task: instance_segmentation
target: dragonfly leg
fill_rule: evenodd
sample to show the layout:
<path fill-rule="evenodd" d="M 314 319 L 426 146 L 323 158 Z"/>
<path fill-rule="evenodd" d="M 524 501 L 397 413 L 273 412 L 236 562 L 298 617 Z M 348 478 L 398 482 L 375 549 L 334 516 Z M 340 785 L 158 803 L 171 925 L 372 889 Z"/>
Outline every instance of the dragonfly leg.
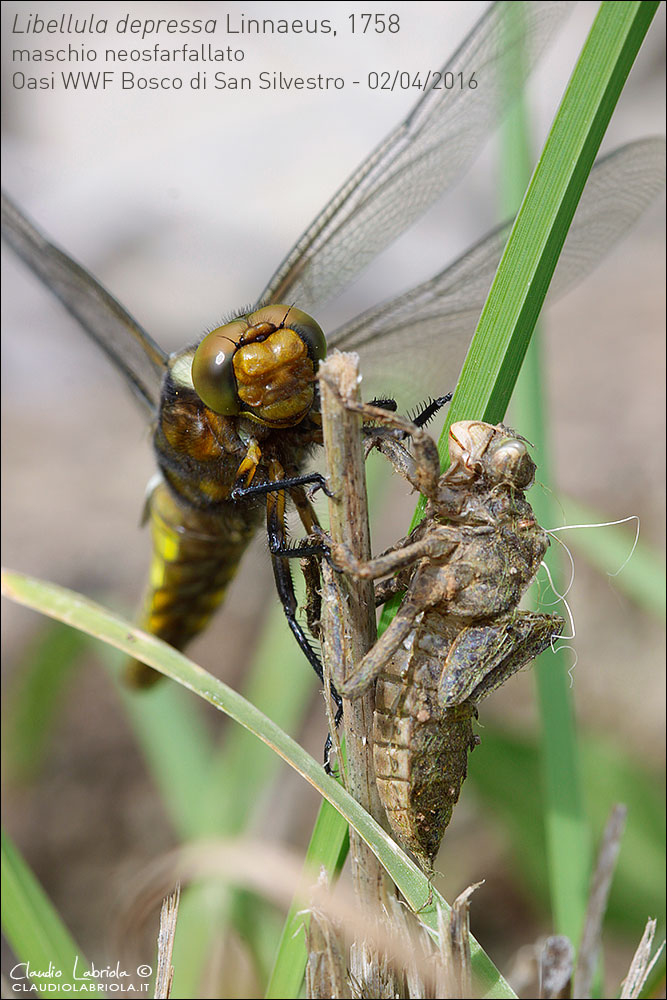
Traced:
<path fill-rule="evenodd" d="M 301 563 L 301 569 L 304 577 L 306 588 L 306 614 L 309 631 L 318 641 L 320 637 L 321 597 L 321 584 L 320 559 L 313 556 L 320 556 L 323 551 L 312 551 L 304 554 Z M 317 528 L 321 530 L 317 515 L 305 491 L 301 486 L 290 492 L 294 504 L 307 535 L 311 535 Z M 311 548 L 320 548 L 318 545 Z"/>
<path fill-rule="evenodd" d="M 270 493 L 267 499 L 267 532 L 271 551 L 273 572 L 279 596 L 289 625 L 300 647 L 313 667 L 320 680 L 323 680 L 323 672 L 320 660 L 301 627 L 296 619 L 297 603 L 288 559 L 284 557 L 281 550 L 285 547 L 286 528 L 285 523 L 285 492 Z"/>
<path fill-rule="evenodd" d="M 449 392 L 443 396 L 432 399 L 416 407 L 410 415 L 408 419 L 419 428 L 423 428 L 428 422 L 430 422 L 438 411 L 451 400 L 453 394 Z M 370 407 L 375 407 L 391 413 L 396 413 L 397 409 L 397 404 L 395 399 L 391 398 L 379 398 L 369 401 L 366 405 Z M 363 429 L 372 431 L 375 421 Z"/>
<path fill-rule="evenodd" d="M 249 485 L 236 485 L 231 493 L 231 499 L 240 500 L 262 495 L 275 493 L 287 489 L 291 489 L 308 485 L 312 486 L 311 493 L 321 489 L 327 496 L 331 495 L 328 489 L 325 477 L 318 473 L 310 473 L 305 475 L 288 478 L 278 481 L 268 481 L 264 483 Z"/>
<path fill-rule="evenodd" d="M 462 538 L 459 528 L 441 525 L 421 537 L 418 535 L 419 525 L 408 539 L 404 539 L 381 555 L 365 562 L 357 559 L 346 546 L 340 543 L 330 543 L 330 560 L 338 570 L 360 579 L 377 579 L 413 564 L 421 558 L 444 558 L 455 550 Z"/>
<path fill-rule="evenodd" d="M 437 412 L 452 399 L 453 393 L 449 392 L 443 396 L 432 399 L 427 403 L 425 403 L 415 409 L 411 416 L 412 421 L 417 427 L 422 428 L 431 421 Z"/>
<path fill-rule="evenodd" d="M 243 488 L 249 489 L 262 456 L 261 449 L 258 442 L 253 439 L 248 445 L 246 453 L 237 470 L 237 483 L 243 483 Z M 232 498 L 235 499 L 232 493 Z"/>
<path fill-rule="evenodd" d="M 306 558 L 314 556 L 323 557 L 330 560 L 330 545 L 325 541 L 315 541 L 312 537 L 301 540 L 296 545 L 288 546 L 283 542 L 281 543 L 275 535 L 273 539 L 269 539 L 270 549 L 272 555 L 280 556 L 286 559 Z"/>
<path fill-rule="evenodd" d="M 396 412 L 397 408 L 396 400 L 392 398 L 375 398 L 367 404 L 374 407 L 377 407 L 390 412 Z"/>
<path fill-rule="evenodd" d="M 351 699 L 357 698 L 365 692 L 374 681 L 385 664 L 413 629 L 417 618 L 423 608 L 406 598 L 392 621 L 385 631 L 359 663 L 355 665 L 351 673 L 341 686 L 341 691 L 344 696 Z"/>
<path fill-rule="evenodd" d="M 420 425 L 397 414 L 385 409 L 349 400 L 345 404 L 348 409 L 358 413 L 368 422 L 372 421 L 381 426 L 365 428 L 366 448 L 375 447 L 386 455 L 398 471 L 416 489 L 429 498 L 436 498 L 440 473 L 440 462 L 436 444 Z M 433 415 L 436 403 L 441 404 L 439 400 L 426 407 L 418 417 L 423 424 Z M 412 442 L 414 455 L 410 455 L 399 441 L 408 436 Z M 388 436 L 387 431 L 398 432 L 399 439 Z"/>
<path fill-rule="evenodd" d="M 267 531 L 272 558 L 272 565 L 277 589 L 288 624 L 299 646 L 321 681 L 324 680 L 322 664 L 316 652 L 296 617 L 297 604 L 289 561 L 280 551 L 286 547 L 285 506 L 286 495 L 282 488 L 275 492 L 270 492 L 267 497 Z M 342 716 L 342 700 L 336 688 L 331 684 L 331 696 L 336 707 L 334 720 L 337 726 Z M 282 470 L 277 462 L 271 462 L 270 475 L 282 484 Z M 328 767 L 328 759 L 332 741 L 329 735 L 325 747 L 325 767 Z"/>

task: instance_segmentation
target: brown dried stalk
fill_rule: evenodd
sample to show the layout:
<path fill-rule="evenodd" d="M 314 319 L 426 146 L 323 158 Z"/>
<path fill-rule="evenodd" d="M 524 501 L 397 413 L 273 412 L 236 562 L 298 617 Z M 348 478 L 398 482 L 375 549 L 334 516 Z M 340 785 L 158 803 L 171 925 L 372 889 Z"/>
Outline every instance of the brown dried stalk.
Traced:
<path fill-rule="evenodd" d="M 370 558 L 370 540 L 360 417 L 344 406 L 346 401 L 359 400 L 358 357 L 335 352 L 319 368 L 321 403 L 327 481 L 330 494 L 330 532 L 333 539 L 346 545 L 362 560 Z M 325 670 L 339 684 L 372 646 L 376 637 L 374 588 L 372 581 L 358 581 L 334 572 L 325 562 L 323 566 L 322 645 Z M 343 708 L 343 729 L 346 745 L 348 791 L 382 825 L 386 822 L 377 791 L 372 757 L 372 738 L 374 695 L 372 688 L 366 695 L 353 701 L 345 700 Z M 350 835 L 350 852 L 353 882 L 361 904 L 370 911 L 383 910 L 385 905 L 384 875 L 382 867 L 370 849 L 352 829 Z M 377 955 L 360 942 L 351 955 L 351 973 L 362 984 L 376 975 L 378 967 Z"/>
<path fill-rule="evenodd" d="M 180 885 L 177 885 L 173 892 L 163 900 L 160 916 L 157 956 L 157 967 L 154 997 L 158 1000 L 170 997 L 174 972 L 172 961 L 173 948 L 180 898 Z"/>
<path fill-rule="evenodd" d="M 306 995 L 309 1000 L 349 1000 L 352 996 L 347 976 L 347 969 L 341 945 L 340 927 L 314 899 L 308 911 L 309 919 L 306 929 L 306 944 L 308 955 L 306 970 Z M 317 888 L 320 892 L 329 890 L 329 882 L 324 867 L 318 879 Z"/>
<path fill-rule="evenodd" d="M 591 884 L 574 981 L 574 995 L 584 1000 L 592 995 L 593 980 L 601 943 L 602 926 L 612 881 L 614 875 L 627 815 L 627 806 L 618 803 L 612 809 L 604 831 Z"/>
<path fill-rule="evenodd" d="M 657 923 L 656 919 L 649 919 L 640 943 L 637 948 L 627 975 L 622 984 L 620 996 L 622 1000 L 637 1000 L 640 996 L 647 979 L 654 966 L 660 957 L 665 946 L 664 940 L 652 957 L 651 954 Z"/>
<path fill-rule="evenodd" d="M 574 949 L 569 939 L 563 935 L 548 937 L 539 956 L 539 964 L 540 1000 L 568 1000 L 572 995 L 572 978 L 574 963 Z"/>

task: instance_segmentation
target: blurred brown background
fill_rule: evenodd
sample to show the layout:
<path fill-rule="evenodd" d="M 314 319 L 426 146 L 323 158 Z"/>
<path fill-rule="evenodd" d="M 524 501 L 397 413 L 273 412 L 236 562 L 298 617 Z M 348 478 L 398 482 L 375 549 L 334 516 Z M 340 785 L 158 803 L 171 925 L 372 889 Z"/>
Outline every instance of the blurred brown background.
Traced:
<path fill-rule="evenodd" d="M 33 11 L 26 3 L 3 4 L 3 129 L 5 185 L 43 229 L 90 269 L 167 349 L 177 349 L 256 296 L 283 255 L 333 190 L 411 106 L 416 95 L 348 88 L 341 92 L 223 92 L 30 93 L 9 87 L 13 16 Z M 149 551 L 148 537 L 137 529 L 144 488 L 154 466 L 142 416 L 108 364 L 43 289 L 3 251 L 3 563 L 61 583 L 129 612 L 141 594 Z M 548 312 L 546 321 L 549 391 L 557 487 L 615 518 L 637 513 L 642 523 L 641 540 L 657 552 L 663 548 L 664 483 L 664 208 L 659 202 L 591 278 Z M 132 739 L 103 674 L 92 667 L 81 675 L 56 735 L 48 770 L 35 787 L 7 790 L 8 825 L 74 932 L 93 955 L 105 933 L 106 901 L 129 871 L 154 852 L 161 815 Z M 612 734 L 629 750 L 655 767 L 663 761 L 663 630 L 578 559 L 572 602 L 578 629 L 574 695 L 581 725 Z M 397 4 L 403 27 L 401 37 L 239 37 L 247 61 L 218 66 L 229 73 L 279 69 L 288 74 L 352 75 L 361 70 L 437 68 L 479 16 L 485 4 Z M 461 185 L 396 245 L 320 320 L 325 329 L 441 268 L 498 220 L 496 149 L 491 145 Z M 235 684 L 255 640 L 257 620 L 274 600 L 265 544 L 257 541 L 211 633 L 193 646 L 194 658 Z M 613 119 L 603 150 L 664 129 L 664 8 L 659 12 Z M 581 3 L 529 85 L 538 149 L 598 5 Z M 159 17 L 221 17 L 223 10 L 252 17 L 331 17 L 324 4 L 195 4 L 95 4 L 95 15 Z M 6 674 L 12 677 L 41 623 L 35 616 L 4 604 L 3 629 Z M 304 842 L 317 801 L 283 770 L 286 811 L 279 823 L 284 840 Z M 396 482 L 373 531 L 376 551 L 402 535 L 414 502 Z M 489 708 L 490 714 L 531 726 L 534 718 L 532 677 L 518 678 Z M 487 873 L 472 856 L 451 891 Z M 318 716 L 304 739 L 317 757 L 323 726 Z M 43 4 L 42 16 L 82 12 L 79 4 Z M 379 4 L 340 4 L 335 19 L 360 11 L 381 11 Z M 172 836 L 163 828 L 156 846 L 167 846 Z M 154 39 L 125 43 L 146 48 Z"/>

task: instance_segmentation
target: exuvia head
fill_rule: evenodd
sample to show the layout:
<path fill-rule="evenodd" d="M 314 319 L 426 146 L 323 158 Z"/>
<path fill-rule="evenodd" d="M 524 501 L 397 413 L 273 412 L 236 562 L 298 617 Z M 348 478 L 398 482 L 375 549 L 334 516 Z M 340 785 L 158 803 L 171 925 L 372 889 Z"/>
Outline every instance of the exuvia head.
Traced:
<path fill-rule="evenodd" d="M 526 441 L 502 425 L 493 425 L 479 421 L 458 421 L 451 425 L 449 432 L 449 449 L 451 465 L 446 474 L 447 482 L 451 485 L 470 483 L 474 480 L 483 478 L 491 485 L 506 483 L 522 491 L 528 488 L 534 480 L 536 467 L 529 454 Z"/>

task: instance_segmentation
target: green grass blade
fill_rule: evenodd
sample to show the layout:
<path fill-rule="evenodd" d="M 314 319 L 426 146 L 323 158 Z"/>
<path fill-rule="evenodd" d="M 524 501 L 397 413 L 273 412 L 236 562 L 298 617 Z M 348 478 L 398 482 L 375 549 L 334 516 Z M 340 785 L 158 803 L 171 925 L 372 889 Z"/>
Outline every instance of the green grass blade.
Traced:
<path fill-rule="evenodd" d="M 2 928 L 22 968 L 15 969 L 18 979 L 25 973 L 25 963 L 29 963 L 31 968 L 42 973 L 42 977 L 34 980 L 37 987 L 48 984 L 49 996 L 58 997 L 101 995 L 90 979 L 84 978 L 89 969 L 83 955 L 48 898 L 7 834 L 3 830 L 1 847 L 2 903 Z M 53 969 L 51 977 L 45 977 L 46 971 Z"/>
<path fill-rule="evenodd" d="M 31 779 L 40 768 L 46 753 L 55 723 L 80 657 L 85 652 L 88 642 L 86 636 L 50 622 L 25 655 L 21 669 L 13 677 L 6 696 L 9 705 L 3 736 L 3 757 L 8 773 L 13 780 L 24 781 Z"/>
<path fill-rule="evenodd" d="M 558 649 L 542 655 L 536 662 L 534 675 L 540 685 L 540 668 L 551 672 L 548 683 L 555 691 L 552 699 L 537 696 L 541 711 L 540 728 L 543 738 L 540 765 L 545 794 L 538 799 L 541 804 L 540 820 L 548 849 L 541 874 L 549 878 L 553 926 L 576 943 L 582 926 L 591 864 L 591 835 L 585 811 L 571 700 L 567 686 L 567 651 Z M 512 421 L 532 443 L 542 482 L 550 483 L 550 452 L 547 427 L 540 328 L 536 325 L 518 377 L 512 404 Z M 504 128 L 503 215 L 515 212 L 529 178 L 531 155 L 527 114 L 524 106 L 519 106 Z M 549 524 L 553 517 L 551 493 L 541 492 L 535 510 L 539 524 Z M 517 803 L 521 785 L 527 782 L 531 800 L 535 789 L 526 770 L 516 769 L 510 801 Z M 546 561 L 558 592 L 563 592 L 559 578 L 559 552 L 549 551 Z M 560 818 L 565 805 L 569 820 L 565 825 Z M 553 791 L 564 790 L 559 798 L 554 800 Z M 536 609 L 538 603 L 533 599 L 531 606 Z"/>
<path fill-rule="evenodd" d="M 548 850 L 546 860 L 554 927 L 577 944 L 585 912 L 592 855 L 590 828 L 584 805 L 580 764 L 568 680 L 569 650 L 559 650 L 538 657 L 535 669 L 541 713 L 542 752 L 541 765 L 545 794 L 542 798 L 542 818 Z M 540 331 L 536 326 L 517 381 L 512 407 L 512 421 L 532 443 L 541 481 L 549 484 L 551 464 L 546 412 Z M 503 131 L 504 144 L 503 215 L 516 211 L 529 177 L 531 156 L 528 121 L 524 106 L 518 106 Z M 552 494 L 534 491 L 531 499 L 539 524 L 552 523 L 554 515 Z M 560 584 L 560 549 L 549 551 L 546 561 L 559 593 L 565 589 Z M 527 772 L 516 770 L 510 801 L 516 802 L 519 784 L 528 779 Z M 520 17 L 519 9 L 511 7 L 507 16 Z M 506 72 L 511 75 L 516 67 L 509 65 Z"/>
<path fill-rule="evenodd" d="M 573 653 L 566 647 L 546 652 L 536 660 L 535 673 L 540 714 L 542 783 L 544 790 L 544 825 L 547 849 L 546 869 L 549 880 L 554 931 L 567 935 L 576 946 L 579 940 L 586 908 L 592 861 L 592 837 L 582 788 L 581 769 L 568 671 Z M 534 454 L 543 482 L 550 481 L 550 459 L 543 402 L 544 394 L 539 392 L 542 371 L 540 343 L 536 338 L 530 346 L 519 382 L 517 395 L 512 412 L 517 424 L 535 445 Z M 557 509 L 552 494 L 534 488 L 530 500 L 539 523 L 548 526 L 554 523 Z M 565 589 L 559 585 L 561 557 L 560 548 L 553 546 L 546 555 L 545 560 L 559 593 Z"/>
<path fill-rule="evenodd" d="M 517 217 L 484 308 L 451 405 L 446 426 L 459 419 L 480 419 L 495 423 L 503 419 L 538 316 L 577 205 L 601 141 L 625 81 L 658 5 L 653 2 L 604 3 L 591 29 L 560 106 Z"/>
<path fill-rule="evenodd" d="M 135 657 L 177 682 L 235 720 L 264 742 L 305 778 L 360 834 L 376 855 L 407 901 L 420 915 L 422 922 L 434 933 L 437 928 L 437 906 L 447 909 L 446 901 L 434 890 L 418 867 L 401 851 L 385 832 L 333 778 L 325 774 L 321 765 L 312 758 L 271 720 L 229 687 L 162 641 L 143 632 L 121 618 L 81 596 L 65 589 L 18 573 L 3 571 L 3 595 L 24 605 L 88 633 Z M 473 970 L 476 980 L 483 984 L 485 996 L 510 997 L 514 994 L 481 947 L 472 940 Z"/>

